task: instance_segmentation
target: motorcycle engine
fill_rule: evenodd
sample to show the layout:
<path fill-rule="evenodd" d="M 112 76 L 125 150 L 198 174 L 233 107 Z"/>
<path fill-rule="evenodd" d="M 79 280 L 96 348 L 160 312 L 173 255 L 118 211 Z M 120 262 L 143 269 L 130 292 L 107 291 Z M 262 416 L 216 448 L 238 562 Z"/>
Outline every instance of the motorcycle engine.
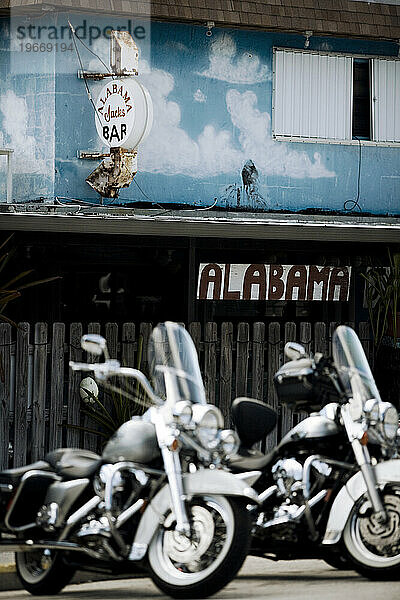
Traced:
<path fill-rule="evenodd" d="M 303 499 L 303 477 L 304 473 L 303 464 L 299 462 L 296 458 L 291 457 L 278 460 L 271 469 L 272 474 L 278 488 L 278 495 L 296 504 L 302 503 Z M 316 493 L 324 483 L 325 479 L 331 472 L 331 467 L 327 464 L 319 460 L 314 460 L 311 467 L 311 493 Z"/>
<path fill-rule="evenodd" d="M 274 479 L 278 488 L 279 495 L 285 498 L 289 498 L 294 502 L 302 488 L 303 472 L 303 466 L 296 458 L 287 458 L 285 459 L 281 459 L 275 463 L 271 470 Z"/>
<path fill-rule="evenodd" d="M 113 475 L 112 465 L 106 465 L 101 466 L 99 474 L 94 480 L 94 489 L 97 495 L 104 499 L 106 483 L 112 476 L 113 498 L 113 512 L 117 514 L 129 506 L 138 497 L 143 488 L 148 483 L 149 477 L 143 471 L 136 469 L 130 469 L 127 471 L 118 472 Z"/>

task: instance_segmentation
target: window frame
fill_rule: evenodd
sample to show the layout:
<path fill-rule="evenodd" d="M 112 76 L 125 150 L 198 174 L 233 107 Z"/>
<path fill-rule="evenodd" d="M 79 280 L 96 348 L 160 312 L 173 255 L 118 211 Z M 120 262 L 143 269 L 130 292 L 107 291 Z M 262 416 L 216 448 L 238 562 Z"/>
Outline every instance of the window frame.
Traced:
<path fill-rule="evenodd" d="M 376 130 L 374 98 L 375 94 L 374 67 L 373 61 L 385 61 L 400 62 L 400 58 L 392 55 L 384 55 L 364 54 L 345 52 L 310 50 L 301 48 L 281 47 L 273 47 L 272 103 L 271 124 L 272 139 L 279 141 L 309 143 L 315 143 L 347 145 L 356 145 L 394 147 L 400 147 L 400 139 L 397 141 L 381 141 L 374 139 Z M 353 70 L 354 59 L 362 59 L 370 61 L 370 97 L 371 139 L 346 138 L 342 139 L 318 137 L 311 137 L 294 135 L 276 134 L 275 129 L 276 118 L 275 114 L 276 100 L 276 86 L 277 52 L 286 52 L 324 56 L 346 57 L 352 59 L 351 72 L 351 94 L 350 119 L 351 125 L 350 130 L 353 131 L 353 101 L 354 95 L 353 88 L 353 84 L 354 68 Z"/>

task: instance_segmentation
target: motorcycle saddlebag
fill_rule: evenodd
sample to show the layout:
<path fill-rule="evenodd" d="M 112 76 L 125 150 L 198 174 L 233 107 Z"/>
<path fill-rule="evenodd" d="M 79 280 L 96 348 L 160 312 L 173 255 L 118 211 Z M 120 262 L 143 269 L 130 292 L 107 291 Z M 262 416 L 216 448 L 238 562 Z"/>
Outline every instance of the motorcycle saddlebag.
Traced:
<path fill-rule="evenodd" d="M 60 479 L 57 475 L 49 471 L 33 470 L 26 473 L 21 479 L 11 502 L 8 508 L 8 512 L 6 516 L 6 525 L 13 531 L 21 531 L 35 526 L 37 514 L 44 502 L 48 488 L 51 484 Z"/>
<path fill-rule="evenodd" d="M 317 400 L 314 387 L 314 370 L 311 358 L 302 358 L 297 360 L 287 362 L 277 371 L 274 377 L 274 383 L 280 403 L 296 411 L 301 410 L 311 412 L 320 408 L 320 404 Z"/>

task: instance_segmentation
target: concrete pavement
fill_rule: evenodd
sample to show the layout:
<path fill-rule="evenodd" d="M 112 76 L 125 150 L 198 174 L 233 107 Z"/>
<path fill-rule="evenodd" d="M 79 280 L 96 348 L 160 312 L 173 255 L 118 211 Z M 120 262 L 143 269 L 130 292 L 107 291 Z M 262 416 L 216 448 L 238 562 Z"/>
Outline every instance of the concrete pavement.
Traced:
<path fill-rule="evenodd" d="M 398 600 L 400 596 L 399 582 L 374 582 L 363 578 L 353 571 L 338 571 L 328 566 L 324 561 L 314 560 L 304 560 L 276 563 L 262 558 L 248 557 L 239 574 L 230 584 L 212 597 L 216 600 L 292 600 L 338 600 L 339 598 L 355 600 Z M 42 600 L 53 600 L 64 597 L 68 600 L 141 600 L 161 598 L 165 597 L 147 577 L 133 579 L 109 580 L 101 582 L 67 586 L 58 596 L 42 596 Z M 16 590 L 0 592 L 0 600 L 26 600 L 30 597 L 26 591 Z"/>

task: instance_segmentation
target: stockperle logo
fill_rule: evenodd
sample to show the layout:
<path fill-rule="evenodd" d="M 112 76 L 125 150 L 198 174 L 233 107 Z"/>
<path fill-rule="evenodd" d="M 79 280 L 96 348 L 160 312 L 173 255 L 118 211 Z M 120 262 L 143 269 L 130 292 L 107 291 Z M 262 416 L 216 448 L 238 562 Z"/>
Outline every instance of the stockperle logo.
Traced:
<path fill-rule="evenodd" d="M 13 29 L 15 33 L 15 39 L 22 44 L 29 43 L 48 43 L 66 42 L 72 40 L 72 32 L 69 25 L 39 24 L 35 23 L 23 24 L 14 23 Z M 88 42 L 90 46 L 97 40 L 102 39 L 110 39 L 111 31 L 113 30 L 128 31 L 132 36 L 138 40 L 145 40 L 147 36 L 146 28 L 141 24 L 137 24 L 130 18 L 125 25 L 108 25 L 102 26 L 92 24 L 85 19 L 79 24 L 74 24 L 76 34 L 81 40 Z"/>

